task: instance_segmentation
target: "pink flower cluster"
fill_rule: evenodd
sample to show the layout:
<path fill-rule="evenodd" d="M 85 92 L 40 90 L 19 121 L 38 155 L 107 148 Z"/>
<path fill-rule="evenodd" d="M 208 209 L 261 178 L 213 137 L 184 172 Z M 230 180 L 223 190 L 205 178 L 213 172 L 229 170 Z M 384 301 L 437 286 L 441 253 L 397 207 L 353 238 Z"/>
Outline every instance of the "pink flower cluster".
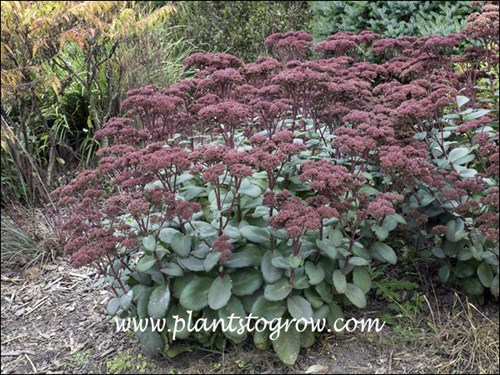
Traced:
<path fill-rule="evenodd" d="M 321 160 L 319 161 L 311 161 L 305 162 L 302 166 L 302 172 L 299 178 L 303 181 L 308 181 L 313 189 L 317 191 L 320 194 L 329 197 L 329 198 L 340 197 L 352 190 L 356 190 L 365 184 L 364 178 L 356 174 L 349 173 L 346 167 L 333 164 L 327 160 Z"/>
<path fill-rule="evenodd" d="M 123 117 L 111 118 L 95 136 L 108 139 L 109 146 L 98 151 L 99 165 L 96 169 L 82 172 L 68 185 L 56 190 L 60 205 L 68 207 L 65 228 L 73 234 L 66 247 L 76 265 L 88 264 L 116 254 L 118 248 L 138 246 L 138 236 L 147 234 L 151 223 L 166 225 L 175 220 L 182 232 L 197 212 L 206 211 L 203 201 L 189 203 L 178 196 L 187 172 L 198 183 L 214 189 L 217 208 L 229 212 L 219 219 L 219 238 L 212 244 L 224 260 L 230 258 L 233 245 L 223 233 L 231 219 L 244 220 L 247 213 L 241 207 L 238 194 L 244 180 L 257 172 L 266 172 L 268 192 L 264 195 L 264 204 L 270 207 L 270 226 L 283 229 L 291 238 L 298 239 L 311 231 L 322 231 L 324 219 L 336 218 L 342 223 L 345 236 L 351 236 L 352 243 L 366 234 L 366 229 L 397 211 L 397 203 L 404 198 L 422 200 L 417 191 L 423 188 L 435 203 L 452 207 L 453 214 L 475 217 L 479 230 L 489 238 L 498 233 L 498 200 L 493 197 L 499 190 L 491 189 L 485 194 L 486 179 L 498 179 L 499 159 L 498 141 L 479 130 L 494 119 L 492 115 L 464 122 L 456 121 L 455 141 L 468 140 L 480 165 L 477 177 L 463 179 L 454 163 L 438 169 L 435 160 L 451 151 L 444 141 L 445 125 L 442 119 L 446 111 L 456 107 L 455 96 L 463 92 L 476 94 L 477 79 L 488 75 L 480 72 L 481 65 L 498 66 L 498 43 L 486 38 L 499 27 L 494 5 L 485 5 L 481 14 L 471 16 L 464 33 L 445 36 L 405 37 L 398 39 L 384 38 L 371 32 L 335 34 L 314 47 L 324 58 L 305 61 L 312 53 L 312 37 L 304 32 L 273 33 L 265 42 L 275 58 L 261 56 L 255 63 L 247 64 L 233 55 L 196 53 L 185 60 L 185 67 L 195 71 L 195 77 L 162 89 L 152 86 L 131 90 L 122 104 Z M 467 38 L 489 41 L 491 48 L 476 45 L 460 56 L 455 56 L 455 47 Z M 406 213 L 420 226 L 428 225 L 429 217 L 413 208 Z M 127 213 L 137 221 L 138 229 L 127 226 L 122 219 Z M 224 146 L 206 145 L 211 141 L 223 139 Z M 309 152 L 311 160 L 300 160 L 304 152 Z M 461 64 L 461 72 L 454 68 L 456 62 Z M 294 195 L 291 186 L 302 189 Z M 473 99 L 467 106 L 477 105 Z M 367 192 L 377 188 L 378 194 Z M 110 224 L 103 230 L 103 221 Z M 361 227 L 364 234 L 357 237 Z"/>
<path fill-rule="evenodd" d="M 284 192 L 277 194 L 276 201 L 280 202 L 278 206 L 280 209 L 277 215 L 271 217 L 268 224 L 277 229 L 283 228 L 289 237 L 294 238 L 298 238 L 306 234 L 307 230 L 319 230 L 322 226 L 321 217 L 315 208 L 310 206 L 304 205 L 299 198 L 291 196 L 289 192 L 285 191 Z M 286 200 L 282 199 L 287 196 Z"/>
<path fill-rule="evenodd" d="M 220 253 L 221 255 L 220 261 L 223 262 L 227 260 L 231 257 L 233 246 L 229 241 L 230 237 L 226 235 L 222 235 L 218 237 L 218 238 L 212 245 L 213 249 Z"/>
<path fill-rule="evenodd" d="M 380 35 L 369 31 L 364 31 L 358 34 L 351 32 L 338 33 L 328 37 L 326 40 L 321 42 L 316 45 L 316 50 L 322 52 L 326 55 L 330 55 L 339 56 L 346 55 L 357 58 L 362 46 L 366 48 L 372 44 L 375 41 L 380 38 Z"/>
<path fill-rule="evenodd" d="M 284 63 L 296 60 L 304 60 L 307 56 L 307 51 L 312 45 L 312 36 L 304 32 L 299 31 L 297 32 L 291 31 L 282 34 L 278 33 L 273 34 L 266 38 L 264 45 L 268 46 L 272 54 L 278 57 Z"/>

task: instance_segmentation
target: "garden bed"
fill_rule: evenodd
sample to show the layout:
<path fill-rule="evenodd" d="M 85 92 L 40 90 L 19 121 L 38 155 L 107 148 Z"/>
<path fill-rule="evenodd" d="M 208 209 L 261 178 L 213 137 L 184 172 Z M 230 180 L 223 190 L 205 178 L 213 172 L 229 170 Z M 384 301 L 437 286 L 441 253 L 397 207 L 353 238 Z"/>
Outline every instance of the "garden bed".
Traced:
<path fill-rule="evenodd" d="M 482 345 L 496 351 L 496 361 L 473 363 L 475 369 L 493 373 L 498 367 L 498 307 L 492 305 L 482 309 L 485 315 L 476 314 L 477 332 L 472 332 L 472 337 L 481 337 L 482 343 L 469 340 L 465 343 L 461 342 L 467 331 L 458 332 L 452 320 L 443 320 L 442 330 L 448 329 L 448 340 L 434 347 L 430 345 L 433 340 L 432 332 L 421 335 L 398 332 L 394 327 L 385 328 L 380 334 L 348 334 L 340 338 L 333 335 L 323 335 L 314 346 L 302 352 L 293 368 L 283 365 L 272 352 L 262 352 L 247 344 L 226 348 L 224 355 L 219 351 L 193 347 L 189 351 L 174 358 L 154 359 L 141 355 L 139 342 L 130 334 L 116 333 L 114 325 L 105 312 L 105 306 L 111 294 L 102 287 L 95 286 L 96 280 L 93 270 L 85 268 L 74 270 L 63 259 L 58 259 L 55 263 L 32 267 L 23 272 L 14 269 L 2 271 L 1 288 L 1 301 L 2 373 L 109 373 L 113 372 L 136 373 L 289 373 L 303 373 L 316 364 L 317 372 L 334 373 L 423 373 L 455 371 L 465 359 L 462 352 L 456 351 L 462 346 Z M 371 316 L 379 313 L 382 305 L 373 304 L 366 309 L 366 314 Z M 425 318 L 419 328 L 417 323 L 408 321 L 408 328 L 423 331 L 425 327 Z M 488 326 L 491 330 L 484 336 L 480 336 Z M 488 325 L 488 319 L 497 325 Z M 436 315 L 446 312 L 435 310 Z M 187 342 L 178 342 L 180 347 Z M 455 355 L 446 355 L 447 350 Z"/>
<path fill-rule="evenodd" d="M 44 2 L 40 5 L 7 2 L 2 8 L 2 42 L 8 53 L 2 56 L 2 128 L 2 246 L 2 373 L 414 373 L 499 373 L 498 313 L 499 285 L 499 86 L 498 1 L 464 3 L 463 24 L 454 23 L 455 33 L 392 31 L 394 16 L 379 14 L 389 30 L 357 30 L 346 26 L 322 40 L 305 31 L 277 31 L 263 40 L 266 53 L 256 59 L 233 55 L 229 42 L 220 50 L 212 37 L 210 52 L 179 39 L 179 50 L 165 60 L 162 56 L 175 45 L 176 33 L 150 44 L 180 4 L 141 8 L 118 2 L 70 2 L 68 9 Z M 351 318 L 384 320 L 387 326 L 377 334 L 337 327 L 338 321 Z M 115 320 L 139 318 L 142 332 L 117 333 Z M 195 326 L 216 324 L 219 329 L 178 327 L 179 320 L 189 319 Z M 315 322 L 313 329 L 292 322 Z M 455 20 L 444 4 L 440 12 Z M 404 6 L 399 13 L 420 14 Z M 131 45 L 148 45 L 146 49 L 127 48 Z"/>

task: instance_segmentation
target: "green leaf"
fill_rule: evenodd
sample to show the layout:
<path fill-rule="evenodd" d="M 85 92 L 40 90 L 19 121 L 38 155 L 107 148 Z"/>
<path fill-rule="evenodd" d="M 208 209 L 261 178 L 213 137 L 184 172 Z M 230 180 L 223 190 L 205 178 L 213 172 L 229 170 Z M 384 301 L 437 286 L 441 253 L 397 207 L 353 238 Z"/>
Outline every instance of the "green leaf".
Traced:
<path fill-rule="evenodd" d="M 197 234 L 198 234 L 200 239 L 206 239 L 215 236 L 217 236 L 218 232 L 216 228 L 215 228 L 209 223 L 202 221 L 193 221 L 192 224 L 194 227 Z"/>
<path fill-rule="evenodd" d="M 210 272 L 219 261 L 221 256 L 221 253 L 213 251 L 208 254 L 204 260 L 204 268 L 205 272 Z"/>
<path fill-rule="evenodd" d="M 113 263 L 111 269 L 114 275 L 118 275 L 118 274 L 122 268 L 122 261 L 120 259 L 116 259 Z M 110 271 L 107 272 L 110 273 Z"/>
<path fill-rule="evenodd" d="M 276 268 L 272 265 L 273 253 L 270 249 L 264 255 L 261 262 L 261 269 L 263 277 L 266 283 L 270 284 L 274 283 L 280 279 L 283 274 L 283 269 Z"/>
<path fill-rule="evenodd" d="M 264 292 L 264 296 L 267 300 L 272 301 L 277 301 L 285 299 L 289 294 L 293 288 L 288 279 L 282 278 L 275 283 L 266 285 Z"/>
<path fill-rule="evenodd" d="M 448 155 L 448 159 L 456 165 L 462 165 L 467 163 L 474 159 L 476 157 L 472 154 L 470 154 L 470 150 L 467 148 L 463 147 L 459 147 L 452 150 Z"/>
<path fill-rule="evenodd" d="M 204 271 L 204 260 L 202 259 L 197 258 L 193 256 L 190 256 L 186 258 L 178 258 L 177 260 L 180 266 L 190 271 L 197 272 Z"/>
<path fill-rule="evenodd" d="M 482 295 L 484 292 L 484 288 L 480 281 L 476 278 L 468 278 L 464 280 L 463 285 L 464 288 L 466 292 L 472 295 L 477 296 Z"/>
<path fill-rule="evenodd" d="M 373 225 L 371 229 L 373 229 L 372 230 L 380 241 L 384 241 L 389 235 L 389 231 L 387 227 L 383 226 Z"/>
<path fill-rule="evenodd" d="M 176 339 L 187 339 L 190 335 L 188 324 L 189 316 L 185 308 L 184 308 L 179 304 L 172 304 L 168 312 L 167 317 L 167 326 L 171 333 L 176 329 Z M 175 316 L 179 317 L 177 318 L 178 326 L 175 325 L 176 321 Z M 181 322 L 185 322 L 184 326 Z"/>
<path fill-rule="evenodd" d="M 191 281 L 185 286 L 180 295 L 179 302 L 184 308 L 188 310 L 199 311 L 208 305 L 208 298 L 209 290 L 212 284 L 212 279 L 206 277 L 202 277 Z"/>
<path fill-rule="evenodd" d="M 337 247 L 342 245 L 344 236 L 341 230 L 338 229 L 334 229 L 329 233 L 328 238 L 330 239 L 331 243 L 332 246 Z"/>
<path fill-rule="evenodd" d="M 157 256 L 161 259 L 165 256 L 171 254 L 171 252 L 164 247 L 160 244 L 159 244 L 156 249 L 155 252 Z"/>
<path fill-rule="evenodd" d="M 300 350 L 300 334 L 292 327 L 287 331 L 281 329 L 279 336 L 274 340 L 272 342 L 273 347 L 280 360 L 287 365 L 293 365 L 296 361 L 298 357 Z"/>
<path fill-rule="evenodd" d="M 295 289 L 305 289 L 310 287 L 309 280 L 308 276 L 307 276 L 303 267 L 298 267 L 300 268 L 295 269 L 295 277 L 293 281 L 292 287 Z"/>
<path fill-rule="evenodd" d="M 232 296 L 229 300 L 225 306 L 218 310 L 218 317 L 226 322 L 223 324 L 231 329 L 226 331 L 225 330 L 224 335 L 230 339 L 235 343 L 240 343 L 244 341 L 247 336 L 247 332 L 243 330 L 239 332 L 241 327 L 244 326 L 244 322 L 246 317 L 246 313 L 242 304 L 240 300 L 236 297 Z M 230 316 L 241 318 L 237 320 Z"/>
<path fill-rule="evenodd" d="M 328 323 L 331 328 L 332 332 L 333 332 L 338 335 L 342 335 L 343 334 L 343 330 L 337 330 L 338 328 L 342 326 L 342 325 L 337 324 L 335 327 L 335 322 L 339 319 L 344 319 L 344 315 L 343 312 L 341 308 L 336 302 L 332 302 L 331 304 L 330 302 L 327 318 Z"/>
<path fill-rule="evenodd" d="M 160 230 L 159 235 L 159 239 L 166 244 L 170 244 L 175 233 L 181 233 L 176 230 L 177 229 L 167 227 Z"/>
<path fill-rule="evenodd" d="M 356 266 L 365 266 L 369 264 L 368 260 L 362 257 L 351 257 L 349 260 L 349 265 Z"/>
<path fill-rule="evenodd" d="M 168 287 L 162 285 L 155 288 L 152 293 L 149 299 L 148 306 L 148 312 L 149 316 L 156 319 L 160 319 L 164 318 L 167 312 L 169 306 L 170 300 L 170 291 Z"/>
<path fill-rule="evenodd" d="M 156 250 L 156 240 L 155 236 L 151 235 L 144 237 L 142 242 L 144 247 L 146 251 L 153 252 Z"/>
<path fill-rule="evenodd" d="M 155 267 L 154 270 L 153 270 L 150 272 L 151 278 L 155 283 L 161 285 L 165 285 L 165 280 L 164 276 L 158 269 L 157 271 L 157 267 Z"/>
<path fill-rule="evenodd" d="M 230 225 L 227 225 L 225 229 L 224 230 L 224 234 L 237 241 L 243 238 L 238 228 Z"/>
<path fill-rule="evenodd" d="M 302 264 L 303 262 L 303 258 L 302 258 L 299 253 L 299 256 L 291 256 L 287 258 L 288 262 L 289 262 L 289 266 L 291 269 L 295 269 L 299 268 Z"/>
<path fill-rule="evenodd" d="M 291 266 L 289 261 L 288 258 L 284 258 L 283 256 L 277 256 L 272 258 L 271 262 L 274 267 L 282 269 L 291 269 Z"/>
<path fill-rule="evenodd" d="M 270 345 L 269 335 L 269 331 L 270 330 L 266 329 L 262 331 L 254 331 L 253 336 L 253 340 L 254 344 L 259 350 L 266 351 L 269 349 Z"/>
<path fill-rule="evenodd" d="M 183 174 L 177 177 L 176 180 L 176 184 L 179 185 L 185 183 L 185 182 L 190 181 L 194 179 L 194 176 L 189 173 L 183 173 Z"/>
<path fill-rule="evenodd" d="M 268 244 L 269 242 L 269 233 L 267 229 L 255 226 L 248 225 L 239 229 L 244 238 L 252 242 L 262 244 Z"/>
<path fill-rule="evenodd" d="M 439 247 L 436 247 L 431 250 L 431 251 L 434 256 L 438 258 L 442 259 L 446 258 L 446 254 L 445 254 L 443 249 Z"/>
<path fill-rule="evenodd" d="M 371 256 L 368 250 L 364 248 L 364 246 L 359 242 L 354 242 L 352 249 L 352 254 L 355 256 L 360 257 L 366 260 L 372 259 L 371 258 Z M 342 251 L 346 251 L 344 250 L 342 249 Z M 345 272 L 348 273 L 350 272 Z"/>
<path fill-rule="evenodd" d="M 162 353 L 165 347 L 165 344 L 161 335 L 157 332 L 148 330 L 143 332 L 137 331 L 136 333 L 139 337 L 142 350 L 144 351 L 146 355 L 153 357 L 158 355 Z"/>
<path fill-rule="evenodd" d="M 319 240 L 320 239 L 316 240 L 316 244 L 321 251 L 329 257 L 334 260 L 336 260 L 338 256 L 338 252 L 337 251 L 336 246 L 334 246 L 334 241 L 329 239 Z"/>
<path fill-rule="evenodd" d="M 359 287 L 365 294 L 367 294 L 371 288 L 371 286 L 372 282 L 371 277 L 368 271 L 365 267 L 355 267 L 353 271 L 353 283 Z"/>
<path fill-rule="evenodd" d="M 313 309 L 317 309 L 321 307 L 324 303 L 317 292 L 312 288 L 309 288 L 304 290 L 304 295 L 306 298 L 310 303 L 313 308 Z"/>
<path fill-rule="evenodd" d="M 481 255 L 481 259 L 484 259 L 485 262 L 493 266 L 498 266 L 499 264 L 499 260 L 497 256 L 492 252 L 488 251 L 484 251 Z"/>
<path fill-rule="evenodd" d="M 465 121 L 469 121 L 474 119 L 482 117 L 491 112 L 491 110 L 487 109 L 477 109 L 465 115 L 464 118 Z"/>
<path fill-rule="evenodd" d="M 329 306 L 325 304 L 322 305 L 316 309 L 313 310 L 313 318 L 315 321 L 327 318 L 329 311 Z"/>
<path fill-rule="evenodd" d="M 449 266 L 445 264 L 446 265 L 441 266 L 438 273 L 440 281 L 445 284 L 448 280 L 450 275 L 450 268 Z"/>
<path fill-rule="evenodd" d="M 358 308 L 362 308 L 366 307 L 366 297 L 362 290 L 356 285 L 349 283 L 348 283 L 346 288 L 345 295 L 349 300 L 352 303 Z"/>
<path fill-rule="evenodd" d="M 463 248 L 462 249 L 458 254 L 457 259 L 461 261 L 469 261 L 471 258 L 472 260 L 472 252 L 469 250 L 471 249 Z"/>
<path fill-rule="evenodd" d="M 315 286 L 315 289 L 318 293 L 324 302 L 329 303 L 333 302 L 332 301 L 332 289 L 330 285 L 325 282 L 327 281 L 324 281 L 319 284 Z"/>
<path fill-rule="evenodd" d="M 300 333 L 300 342 L 301 348 L 308 348 L 312 346 L 315 342 L 315 334 L 316 333 L 311 330 L 307 329 L 306 330 Z"/>
<path fill-rule="evenodd" d="M 397 225 L 400 224 L 406 225 L 407 224 L 406 220 L 400 215 L 398 214 L 395 214 L 391 215 L 385 216 L 382 226 L 386 228 L 389 232 L 397 228 Z"/>
<path fill-rule="evenodd" d="M 397 256 L 393 249 L 389 246 L 381 242 L 376 242 L 371 246 L 370 250 L 370 254 L 376 259 L 382 262 L 387 262 L 391 264 L 396 264 L 397 262 Z"/>
<path fill-rule="evenodd" d="M 164 353 L 171 359 L 175 358 L 178 356 L 183 353 L 190 352 L 194 351 L 193 350 L 190 345 L 175 345 L 177 346 L 167 348 L 169 349 Z M 176 334 L 176 338 L 177 340 L 177 336 Z"/>
<path fill-rule="evenodd" d="M 238 191 L 240 194 L 249 196 L 250 197 L 255 199 L 261 196 L 262 192 L 262 191 L 259 186 L 256 185 L 252 183 L 247 179 L 244 179 L 241 184 L 240 188 Z"/>
<path fill-rule="evenodd" d="M 171 292 L 174 297 L 178 299 L 180 298 L 180 295 L 186 286 L 193 280 L 199 278 L 193 273 L 187 273 L 180 277 L 175 277 L 172 282 L 171 285 Z"/>
<path fill-rule="evenodd" d="M 267 251 L 265 246 L 263 246 L 251 243 L 246 243 L 240 251 L 246 253 L 253 259 L 252 266 L 259 267 L 260 267 L 261 262 L 264 255 L 266 251 Z"/>
<path fill-rule="evenodd" d="M 184 273 L 182 269 L 178 264 L 170 262 L 163 267 L 160 271 L 170 276 L 179 277 L 179 276 L 183 276 Z"/>
<path fill-rule="evenodd" d="M 137 262 L 135 270 L 138 272 L 142 273 L 146 272 L 152 267 L 155 265 L 156 261 L 151 255 L 143 255 L 143 257 Z"/>
<path fill-rule="evenodd" d="M 492 269 L 490 265 L 483 261 L 478 267 L 477 270 L 477 274 L 479 278 L 479 279 L 484 287 L 488 288 L 491 286 L 494 276 L 493 270 Z"/>
<path fill-rule="evenodd" d="M 287 301 L 287 307 L 289 312 L 292 317 L 298 320 L 303 319 L 301 318 L 308 319 L 312 319 L 313 311 L 311 305 L 305 298 L 296 295 L 288 298 Z"/>
<path fill-rule="evenodd" d="M 204 242 L 198 242 L 191 252 L 190 251 L 190 255 L 199 259 L 205 259 L 210 252 L 212 252 L 212 250 L 208 244 Z"/>
<path fill-rule="evenodd" d="M 146 319 L 149 318 L 148 309 L 148 304 L 150 296 L 154 288 L 150 287 L 146 287 L 143 291 L 138 297 L 137 302 L 137 313 L 138 317 L 142 319 Z"/>
<path fill-rule="evenodd" d="M 120 306 L 124 311 L 128 310 L 132 302 L 133 298 L 133 290 L 129 290 L 126 294 L 124 294 L 119 297 L 120 301 Z"/>
<path fill-rule="evenodd" d="M 184 198 L 185 200 L 190 201 L 197 197 L 205 191 L 205 188 L 200 187 L 193 185 L 189 185 L 182 189 L 181 194 Z"/>
<path fill-rule="evenodd" d="M 341 270 L 335 270 L 332 277 L 334 286 L 336 288 L 337 292 L 341 294 L 345 293 L 345 292 L 347 288 L 347 281 L 345 276 L 342 272 Z"/>
<path fill-rule="evenodd" d="M 459 96 L 456 97 L 456 99 L 458 107 L 462 107 L 462 106 L 470 101 L 471 100 L 467 97 L 459 95 Z"/>
<path fill-rule="evenodd" d="M 490 288 L 492 294 L 497 298 L 498 298 L 499 294 L 499 274 L 496 274 L 492 281 Z"/>
<path fill-rule="evenodd" d="M 247 253 L 243 251 L 236 253 L 232 253 L 231 257 L 223 263 L 223 266 L 227 268 L 242 268 L 250 266 L 253 264 L 253 260 L 252 256 L 248 253 Z"/>
<path fill-rule="evenodd" d="M 361 193 L 365 193 L 369 195 L 375 195 L 379 193 L 379 191 L 371 186 L 369 186 L 368 185 L 360 188 L 359 191 Z"/>
<path fill-rule="evenodd" d="M 308 277 L 309 277 L 309 281 L 311 285 L 316 285 L 323 281 L 324 277 L 325 277 L 325 273 L 321 265 L 315 265 L 314 263 L 310 262 L 306 262 L 305 267 L 305 271 Z"/>
<path fill-rule="evenodd" d="M 230 276 L 226 274 L 223 277 L 219 276 L 213 281 L 210 287 L 208 297 L 208 301 L 209 305 L 213 310 L 217 310 L 225 306 L 229 300 L 231 296 L 232 280 Z"/>
<path fill-rule="evenodd" d="M 120 307 L 120 300 L 118 297 L 114 297 L 109 300 L 107 306 L 107 313 L 112 316 L 116 314 Z"/>
<path fill-rule="evenodd" d="M 421 189 L 417 191 L 417 196 L 419 197 L 422 208 L 427 206 L 434 201 L 435 201 L 435 197 L 430 193 L 426 190 Z"/>
<path fill-rule="evenodd" d="M 463 262 L 459 262 L 456 267 L 455 270 L 455 276 L 459 278 L 463 278 L 463 279 L 471 277 L 475 272 L 474 268 L 468 263 Z"/>
<path fill-rule="evenodd" d="M 184 258 L 188 256 L 191 250 L 191 237 L 183 235 L 180 233 L 175 233 L 172 238 L 171 246 L 173 251 L 179 256 Z"/>
<path fill-rule="evenodd" d="M 239 296 L 244 296 L 253 294 L 256 291 L 262 286 L 263 282 L 261 274 L 258 270 L 252 269 L 245 269 L 231 274 L 233 281 L 233 286 L 232 291 L 234 295 Z"/>
<path fill-rule="evenodd" d="M 257 299 L 253 305 L 251 310 L 252 314 L 260 318 L 263 318 L 269 321 L 282 317 L 285 312 L 288 309 L 284 300 L 278 301 L 270 301 L 266 299 L 262 296 Z"/>
<path fill-rule="evenodd" d="M 476 169 L 473 169 L 456 166 L 456 168 L 459 173 L 461 178 L 463 179 L 474 178 L 477 174 L 478 173 Z"/>
<path fill-rule="evenodd" d="M 252 215 L 253 218 L 263 218 L 267 221 L 269 217 L 269 207 L 265 206 L 260 206 L 256 208 Z"/>
<path fill-rule="evenodd" d="M 151 277 L 149 274 L 145 273 L 140 273 L 135 271 L 130 274 L 130 275 L 133 279 L 137 281 L 141 284 L 143 284 L 141 286 L 149 285 L 151 282 Z M 134 290 L 134 299 L 136 299 L 136 293 Z M 133 290 L 135 288 L 134 286 Z"/>

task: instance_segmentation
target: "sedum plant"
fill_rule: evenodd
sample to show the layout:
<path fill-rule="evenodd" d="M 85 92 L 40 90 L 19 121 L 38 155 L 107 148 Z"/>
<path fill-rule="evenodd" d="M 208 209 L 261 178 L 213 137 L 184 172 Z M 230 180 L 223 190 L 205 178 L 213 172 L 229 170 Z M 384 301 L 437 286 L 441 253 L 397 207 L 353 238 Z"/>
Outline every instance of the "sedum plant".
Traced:
<path fill-rule="evenodd" d="M 195 77 L 162 89 L 150 86 L 130 91 L 122 106 L 123 117 L 112 118 L 96 136 L 107 137 L 109 146 L 98 151 L 99 163 L 95 169 L 84 171 L 66 186 L 55 191 L 60 205 L 68 207 L 65 227 L 72 235 L 65 248 L 75 266 L 94 265 L 109 282 L 116 296 L 108 303 L 108 313 L 122 317 L 166 319 L 165 330 L 136 332 L 148 353 L 165 352 L 173 340 L 174 316 L 194 319 L 223 319 L 228 323 L 232 314 L 243 319 L 250 315 L 267 319 L 326 319 L 330 327 L 347 312 L 365 308 L 371 285 L 371 266 L 380 263 L 398 263 L 397 237 L 413 243 L 422 254 L 438 257 L 437 273 L 443 281 L 457 280 L 469 293 L 480 295 L 489 291 L 498 297 L 498 93 L 488 85 L 489 99 L 468 99 L 461 93 L 476 93 L 476 80 L 493 78 L 481 66 L 498 66 L 498 49 L 474 45 L 472 54 L 454 55 L 455 47 L 468 41 L 465 35 L 429 36 L 420 38 L 384 39 L 372 32 L 336 34 L 314 47 L 324 58 L 309 61 L 311 37 L 299 31 L 272 35 L 265 42 L 274 57 L 261 57 L 249 65 L 229 54 L 194 54 L 184 61 L 186 68 L 195 70 Z M 223 345 L 226 339 L 237 344 L 251 338 L 259 349 L 273 348 L 283 362 L 293 365 L 301 348 L 312 345 L 318 332 L 291 328 L 272 341 L 270 332 L 224 331 L 190 333 L 185 326 L 176 338 L 192 337 L 204 345 Z M 485 64 L 473 64 L 479 57 Z"/>

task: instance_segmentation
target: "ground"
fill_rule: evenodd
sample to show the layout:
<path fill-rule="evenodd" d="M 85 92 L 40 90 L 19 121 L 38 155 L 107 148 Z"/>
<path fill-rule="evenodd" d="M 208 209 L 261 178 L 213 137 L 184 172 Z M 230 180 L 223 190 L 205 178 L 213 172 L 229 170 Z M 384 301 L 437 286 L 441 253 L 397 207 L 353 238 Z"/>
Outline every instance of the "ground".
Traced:
<path fill-rule="evenodd" d="M 132 334 L 116 333 L 114 323 L 105 314 L 105 307 L 110 294 L 98 281 L 97 277 L 91 269 L 72 269 L 62 257 L 53 262 L 24 269 L 2 267 L 1 288 L 1 373 L 248 373 L 426 373 L 445 372 L 464 373 L 471 372 L 498 373 L 498 306 L 493 301 L 480 307 L 452 293 L 446 298 L 440 295 L 433 303 L 431 298 L 423 298 L 426 302 L 418 314 L 402 311 L 397 323 L 387 327 L 380 333 L 355 333 L 342 336 L 324 334 L 313 347 L 302 351 L 296 364 L 290 368 L 282 364 L 273 353 L 257 351 L 251 343 L 226 348 L 224 352 L 193 347 L 173 358 L 153 359 L 141 354 L 138 342 Z M 367 317 L 378 316 L 384 304 L 376 302 L 363 310 Z M 439 304 L 447 300 L 446 306 Z"/>

